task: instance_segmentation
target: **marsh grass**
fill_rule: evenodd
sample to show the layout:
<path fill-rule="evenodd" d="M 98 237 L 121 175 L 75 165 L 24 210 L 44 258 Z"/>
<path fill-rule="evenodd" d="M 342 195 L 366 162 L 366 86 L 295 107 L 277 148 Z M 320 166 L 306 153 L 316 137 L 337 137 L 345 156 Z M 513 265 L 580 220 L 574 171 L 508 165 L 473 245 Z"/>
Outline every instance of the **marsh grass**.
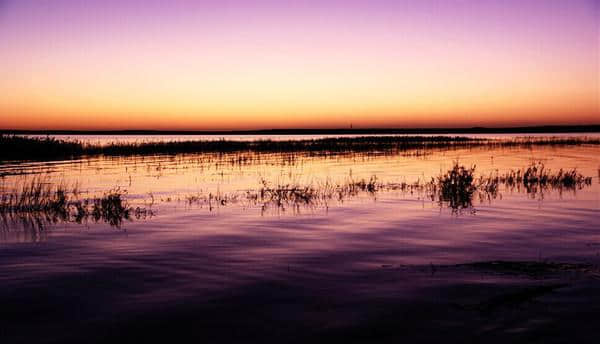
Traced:
<path fill-rule="evenodd" d="M 272 140 L 239 141 L 225 140 L 197 141 L 173 141 L 122 143 L 114 142 L 107 145 L 89 144 L 80 141 L 62 140 L 49 137 L 41 138 L 0 134 L 0 161 L 72 159 L 87 156 L 119 156 L 200 153 L 238 153 L 243 152 L 266 153 L 300 153 L 312 155 L 331 155 L 353 153 L 376 154 L 399 154 L 410 150 L 415 154 L 424 154 L 431 149 L 446 149 L 479 147 L 483 146 L 496 147 L 523 147 L 564 145 L 600 145 L 600 139 L 583 137 L 573 138 L 562 138 L 558 137 L 538 138 L 527 137 L 504 140 L 485 139 L 454 136 L 368 136 L 276 141 Z"/>
<path fill-rule="evenodd" d="M 474 184 L 475 177 L 474 179 L 475 166 L 468 168 L 461 165 L 456 161 L 451 169 L 439 176 L 432 186 L 437 194 L 440 204 L 446 204 L 455 211 L 460 211 L 464 209 L 472 209 L 472 201 L 474 193 L 478 191 L 478 187 Z"/>
<path fill-rule="evenodd" d="M 278 204 L 282 199 L 294 202 L 299 199 L 304 203 L 309 203 L 317 195 L 316 199 L 327 200 L 336 199 L 341 201 L 349 197 L 357 196 L 361 193 L 374 194 L 380 191 L 399 191 L 412 194 L 416 193 L 431 200 L 437 200 L 440 207 L 448 207 L 455 213 L 460 213 L 464 210 L 474 211 L 473 201 L 476 195 L 481 202 L 490 201 L 499 197 L 501 186 L 512 192 L 515 188 L 522 190 L 533 196 L 543 196 L 544 192 L 551 190 L 563 191 L 568 190 L 574 191 L 591 185 L 593 178 L 584 176 L 575 169 L 567 170 L 561 169 L 555 172 L 545 167 L 543 163 L 535 163 L 525 168 L 514 170 L 501 175 L 497 172 L 486 176 L 482 175 L 476 178 L 476 166 L 466 167 L 455 161 L 451 169 L 428 181 L 417 181 L 413 183 L 384 183 L 377 180 L 376 176 L 372 176 L 369 180 L 362 179 L 358 181 L 348 180 L 344 183 L 332 185 L 328 183 L 320 192 L 310 188 L 295 186 L 291 188 L 287 185 L 281 189 L 285 191 L 301 192 L 302 197 L 276 197 Z"/>
<path fill-rule="evenodd" d="M 5 227 L 8 227 L 9 221 L 18 221 L 29 226 L 43 229 L 46 224 L 67 223 L 84 223 L 90 221 L 97 222 L 104 222 L 114 227 L 120 228 L 123 221 L 128 220 L 144 218 L 152 215 L 152 211 L 144 208 L 130 206 L 124 198 L 125 192 L 118 189 L 108 191 L 99 197 L 80 199 L 80 192 L 77 185 L 69 188 L 63 183 L 51 183 L 40 178 L 35 178 L 10 191 L 4 191 L 0 196 L 0 217 Z"/>
<path fill-rule="evenodd" d="M 593 178 L 584 176 L 575 169 L 552 171 L 539 162 L 526 167 L 501 174 L 497 171 L 476 177 L 476 166 L 466 167 L 455 161 L 451 169 L 428 181 L 419 180 L 413 183 L 396 183 L 382 182 L 375 176 L 365 179 L 354 179 L 351 174 L 343 181 L 336 183 L 329 180 L 304 184 L 299 182 L 275 183 L 260 178 L 258 188 L 241 192 L 225 193 L 220 192 L 204 194 L 200 192 L 175 199 L 190 205 L 207 206 L 210 211 L 219 207 L 240 203 L 245 207 L 260 206 L 263 213 L 269 209 L 284 211 L 290 208 L 298 212 L 303 208 L 329 207 L 331 202 L 342 203 L 348 199 L 364 195 L 375 197 L 379 192 L 396 191 L 403 193 L 416 194 L 421 198 L 437 202 L 440 208 L 448 208 L 456 215 L 465 211 L 476 212 L 473 203 L 477 195 L 481 203 L 500 197 L 501 186 L 510 191 L 523 191 L 538 197 L 548 190 L 576 190 L 591 185 Z M 154 195 L 150 194 L 151 202 L 144 207 L 133 207 L 126 200 L 126 191 L 118 189 L 110 190 L 100 197 L 82 198 L 78 184 L 70 187 L 61 182 L 53 183 L 41 178 L 35 178 L 9 190 L 4 185 L 0 185 L 0 218 L 7 228 L 9 221 L 20 221 L 34 227 L 43 228 L 45 224 L 103 222 L 119 229 L 124 220 L 140 219 L 153 216 Z M 168 197 L 166 202 L 171 202 L 172 198 Z"/>
<path fill-rule="evenodd" d="M 383 188 L 398 190 L 400 185 L 379 183 L 374 175 L 370 179 L 360 179 L 356 180 L 351 177 L 340 183 L 334 183 L 329 180 L 322 182 L 309 183 L 291 182 L 285 183 L 271 182 L 264 178 L 259 179 L 259 188 L 246 190 L 240 193 L 223 194 L 218 192 L 205 194 L 199 193 L 178 197 L 177 201 L 183 201 L 187 205 L 205 206 L 211 210 L 217 207 L 232 204 L 242 204 L 243 207 L 260 206 L 263 213 L 273 208 L 279 211 L 285 211 L 290 208 L 298 212 L 302 208 L 328 207 L 330 202 L 338 202 L 342 203 L 349 198 L 356 197 L 363 193 L 374 195 Z M 408 188 L 407 184 L 403 187 Z"/>
<path fill-rule="evenodd" d="M 508 191 L 524 191 L 533 197 L 538 195 L 543 197 L 543 193 L 548 190 L 569 191 L 574 191 L 592 185 L 592 177 L 582 175 L 577 169 L 569 169 L 571 170 L 560 169 L 555 172 L 549 169 L 541 162 L 533 162 L 529 167 L 509 171 L 500 175 L 497 171 L 484 178 L 483 176 L 478 180 L 479 188 L 484 190 L 489 193 L 496 193 L 499 186 L 503 184 Z"/>
<path fill-rule="evenodd" d="M 208 205 L 210 210 L 217 206 L 242 202 L 245 206 L 258 205 L 263 209 L 274 208 L 281 210 L 289 208 L 298 210 L 302 207 L 314 208 L 320 206 L 327 208 L 332 201 L 342 203 L 346 200 L 363 195 L 376 196 L 379 192 L 394 191 L 418 196 L 423 199 L 435 200 L 441 208 L 449 208 L 454 213 L 459 214 L 464 211 L 475 212 L 474 201 L 477 197 L 480 202 L 490 202 L 501 196 L 500 190 L 502 186 L 510 191 L 516 190 L 539 196 L 550 190 L 575 190 L 591 185 L 592 178 L 584 176 L 575 170 L 561 170 L 553 172 L 540 163 L 533 164 L 529 167 L 511 171 L 502 175 L 497 172 L 476 177 L 476 166 L 466 167 L 455 161 L 451 169 L 428 181 L 417 181 L 413 183 L 391 183 L 379 181 L 376 176 L 365 179 L 354 179 L 351 175 L 341 182 L 335 183 L 329 181 L 304 184 L 298 182 L 284 183 L 273 183 L 265 179 L 260 179 L 258 189 L 247 190 L 242 194 L 211 194 L 204 196 L 200 194 L 188 196 L 184 198 L 189 205 L 195 204 Z"/>
<path fill-rule="evenodd" d="M 43 138 L 35 138 L 13 135 L 4 135 L 0 134 L 0 161 L 15 160 L 45 160 L 66 159 L 81 156 L 85 154 L 86 146 L 80 142 L 61 140 L 49 137 Z"/>

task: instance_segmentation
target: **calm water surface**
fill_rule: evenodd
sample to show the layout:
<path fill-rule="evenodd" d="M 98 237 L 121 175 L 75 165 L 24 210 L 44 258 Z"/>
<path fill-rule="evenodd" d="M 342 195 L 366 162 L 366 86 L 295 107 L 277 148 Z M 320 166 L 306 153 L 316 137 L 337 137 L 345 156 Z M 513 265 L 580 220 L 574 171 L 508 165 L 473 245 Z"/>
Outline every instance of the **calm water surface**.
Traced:
<path fill-rule="evenodd" d="M 346 305 L 387 295 L 396 301 L 432 287 L 458 279 L 473 280 L 473 276 L 432 277 L 428 279 L 377 273 L 384 267 L 436 266 L 495 260 L 513 260 L 600 263 L 600 147 L 594 146 L 495 149 L 481 148 L 429 152 L 425 154 L 328 156 L 253 154 L 218 155 L 214 154 L 115 158 L 100 157 L 72 161 L 34 162 L 0 165 L 0 186 L 4 193 L 38 177 L 47 182 L 78 186 L 81 198 L 92 197 L 118 188 L 130 204 L 153 210 L 153 215 L 124 222 L 119 229 L 104 223 L 44 223 L 41 228 L 21 219 L 5 221 L 0 231 L 0 296 L 16 314 L 25 306 L 28 314 L 46 314 L 53 309 L 67 312 L 46 330 L 67 335 L 61 328 L 78 319 L 112 319 L 114 312 L 135 318 L 134 312 L 152 312 L 161 305 L 196 304 L 216 299 L 238 305 L 242 314 L 249 310 L 234 295 L 250 295 L 243 300 L 252 300 L 254 290 L 266 290 L 260 298 L 269 300 L 269 314 L 282 314 L 278 307 L 286 303 L 286 321 L 308 324 L 319 319 L 328 324 L 352 324 L 354 313 L 342 308 L 334 313 L 314 313 L 311 301 L 318 310 L 330 298 Z M 308 204 L 263 204 L 247 198 L 264 186 L 307 185 L 316 189 L 374 177 L 386 183 L 426 181 L 449 169 L 456 160 L 467 166 L 476 165 L 476 176 L 526 167 L 538 161 L 553 171 L 576 168 L 593 183 L 578 189 L 550 189 L 528 192 L 523 188 L 509 189 L 502 184 L 495 197 L 475 196 L 472 208 L 457 212 L 417 191 L 383 190 Z M 293 301 L 281 301 L 278 287 L 254 287 L 276 282 L 294 286 Z M 311 289 L 308 311 L 298 302 Z M 241 323 L 226 313 L 224 322 Z M 370 308 L 359 303 L 356 307 L 364 312 Z M 14 333 L 19 333 L 20 322 L 15 322 Z M 228 202 L 207 201 L 216 197 Z"/>
<path fill-rule="evenodd" d="M 122 190 L 131 204 L 153 210 L 153 216 L 125 223 L 119 230 L 105 224 L 89 222 L 82 224 L 65 223 L 47 224 L 44 229 L 30 228 L 18 222 L 7 222 L 0 234 L 3 251 L 24 249 L 21 243 L 40 242 L 18 258 L 20 265 L 39 250 L 65 244 L 89 259 L 103 261 L 113 256 L 181 249 L 193 243 L 197 249 L 215 254 L 211 259 L 238 259 L 242 261 L 259 261 L 265 264 L 289 264 L 313 257 L 336 255 L 351 257 L 338 263 L 353 265 L 398 263 L 402 264 L 457 263 L 471 260 L 545 258 L 595 259 L 599 248 L 597 217 L 600 209 L 600 190 L 598 180 L 600 161 L 599 147 L 575 147 L 489 150 L 482 148 L 436 152 L 419 156 L 367 156 L 363 155 L 315 157 L 299 155 L 186 155 L 120 158 L 96 158 L 72 161 L 12 164 L 0 166 L 2 189 L 7 190 L 17 187 L 37 176 L 49 183 L 76 185 L 81 191 L 81 198 L 100 195 L 108 190 Z M 475 165 L 477 176 L 530 166 L 532 162 L 542 162 L 551 170 L 576 168 L 584 175 L 593 177 L 592 184 L 581 189 L 551 189 L 530 193 L 523 190 L 501 188 L 494 199 L 475 197 L 473 210 L 457 214 L 419 192 L 381 191 L 374 194 L 366 193 L 309 205 L 267 205 L 247 200 L 247 192 L 258 192 L 264 180 L 270 186 L 309 185 L 315 188 L 376 177 L 378 181 L 396 183 L 426 181 L 449 169 L 456 160 L 467 166 Z M 52 270 L 74 262 L 65 253 L 55 252 Z M 205 201 L 212 196 L 228 197 L 233 200 L 226 203 Z M 49 270 L 44 263 L 36 262 L 37 272 Z M 194 197 L 202 201 L 188 202 Z"/>

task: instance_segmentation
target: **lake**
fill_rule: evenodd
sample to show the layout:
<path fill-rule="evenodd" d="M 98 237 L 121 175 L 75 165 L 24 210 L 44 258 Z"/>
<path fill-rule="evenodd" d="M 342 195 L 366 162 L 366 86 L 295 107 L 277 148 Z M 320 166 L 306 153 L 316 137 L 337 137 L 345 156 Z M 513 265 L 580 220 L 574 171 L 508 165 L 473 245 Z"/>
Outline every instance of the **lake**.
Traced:
<path fill-rule="evenodd" d="M 257 341 L 272 333 L 271 342 L 298 332 L 297 342 L 318 338 L 339 339 L 342 332 L 376 333 L 386 339 L 396 326 L 389 318 L 403 319 L 402 332 L 417 333 L 430 320 L 440 322 L 440 332 L 458 336 L 470 322 L 479 334 L 497 334 L 498 343 L 514 334 L 528 336 L 552 333 L 553 326 L 572 326 L 567 317 L 597 298 L 597 266 L 600 262 L 600 145 L 569 146 L 478 147 L 407 152 L 403 154 L 368 153 L 328 154 L 276 153 L 181 154 L 117 157 L 98 156 L 74 160 L 13 162 L 0 165 L 0 191 L 11 193 L 34 181 L 75 189 L 77 199 L 92 199 L 117 190 L 130 208 L 143 210 L 112 223 L 99 219 L 54 218 L 45 214 L 3 216 L 0 232 L 0 297 L 7 311 L 5 337 L 16 342 L 32 339 L 18 314 L 51 319 L 36 326 L 59 341 L 76 341 L 89 329 L 101 338 L 166 338 L 169 331 L 193 331 L 198 339 Z M 482 181 L 536 165 L 551 174 L 574 169 L 589 181 L 575 185 L 528 185 L 501 183 L 491 191 L 483 187 L 470 194 L 468 202 L 457 205 L 439 197 L 430 184 L 457 164 L 474 169 L 474 179 Z M 519 304 L 516 311 L 508 302 L 495 304 L 498 296 L 531 289 L 536 302 Z M 143 142 L 167 139 L 163 137 L 118 137 L 90 136 L 76 139 L 105 144 L 110 141 Z M 511 138 L 507 134 L 475 137 Z M 186 135 L 168 140 L 190 140 Z M 491 308 L 491 315 L 476 307 Z"/>

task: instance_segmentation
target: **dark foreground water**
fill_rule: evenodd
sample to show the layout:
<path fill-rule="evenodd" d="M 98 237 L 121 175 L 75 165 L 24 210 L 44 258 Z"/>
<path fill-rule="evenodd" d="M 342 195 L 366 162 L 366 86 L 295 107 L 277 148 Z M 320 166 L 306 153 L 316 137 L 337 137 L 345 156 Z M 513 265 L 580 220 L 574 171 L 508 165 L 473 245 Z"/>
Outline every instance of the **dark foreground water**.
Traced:
<path fill-rule="evenodd" d="M 484 148 L 413 153 L 401 156 L 371 154 L 347 156 L 267 155 L 251 156 L 189 155 L 121 158 L 99 158 L 62 162 L 1 165 L 3 193 L 22 186 L 37 176 L 48 183 L 76 184 L 82 198 L 100 195 L 111 189 L 126 190 L 125 197 L 130 204 L 150 210 L 145 217 L 126 219 L 118 226 L 90 220 L 79 223 L 38 216 L 4 217 L 0 235 L 0 340 L 4 343 L 57 342 L 138 342 L 150 340 L 174 341 L 178 338 L 208 342 L 440 342 L 598 342 L 595 320 L 600 314 L 600 181 L 600 148 L 591 146 L 488 150 Z M 476 165 L 476 176 L 487 176 L 541 163 L 549 170 L 574 169 L 592 178 L 591 184 L 580 187 L 534 188 L 500 186 L 496 193 L 475 193 L 470 205 L 458 210 L 422 191 L 394 189 L 348 194 L 307 203 L 260 201 L 250 198 L 266 186 L 308 186 L 320 190 L 376 176 L 378 181 L 397 184 L 427 181 L 452 167 L 454 160 L 467 166 Z"/>

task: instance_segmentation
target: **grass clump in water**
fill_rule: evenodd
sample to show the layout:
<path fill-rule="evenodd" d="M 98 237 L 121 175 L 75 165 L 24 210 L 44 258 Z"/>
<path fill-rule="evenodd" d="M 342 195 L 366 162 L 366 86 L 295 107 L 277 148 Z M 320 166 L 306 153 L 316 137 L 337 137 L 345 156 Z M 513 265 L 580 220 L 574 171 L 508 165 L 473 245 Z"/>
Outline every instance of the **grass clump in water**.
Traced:
<path fill-rule="evenodd" d="M 43 229 L 45 224 L 64 223 L 81 223 L 91 220 L 95 222 L 104 222 L 119 228 L 124 220 L 130 220 L 135 217 L 137 219 L 152 215 L 151 211 L 144 208 L 130 206 L 123 196 L 126 194 L 118 189 L 109 191 L 101 197 L 79 200 L 79 191 L 76 187 L 69 189 L 63 183 L 53 184 L 35 177 L 31 182 L 27 183 L 11 192 L 4 192 L 0 197 L 0 215 L 6 227 L 10 219 L 11 221 L 19 220 L 25 224 L 28 223 L 37 228 Z"/>
<path fill-rule="evenodd" d="M 434 190 L 438 190 L 438 197 L 440 204 L 446 203 L 455 211 L 459 211 L 463 209 L 472 208 L 472 201 L 474 193 L 478 190 L 474 183 L 475 177 L 474 179 L 475 166 L 469 168 L 459 165 L 458 161 L 456 161 L 450 170 L 438 177 Z"/>
<path fill-rule="evenodd" d="M 579 189 L 592 184 L 592 177 L 586 177 L 575 169 L 567 170 L 561 169 L 557 172 L 553 172 L 545 167 L 543 163 L 539 162 L 532 164 L 525 169 L 513 170 L 497 177 L 499 182 L 512 189 L 517 188 L 524 187 L 528 193 L 534 194 L 550 188 L 562 190 L 563 189 L 572 190 Z"/>
<path fill-rule="evenodd" d="M 567 170 L 561 169 L 556 172 L 547 169 L 543 163 L 535 163 L 525 168 L 516 170 L 500 175 L 496 172 L 486 176 L 474 177 L 475 171 L 475 166 L 468 168 L 455 162 L 452 168 L 434 180 L 430 182 L 426 189 L 432 196 L 436 194 L 440 205 L 446 204 L 456 212 L 465 209 L 474 209 L 472 202 L 475 195 L 479 195 L 480 200 L 488 200 L 495 199 L 498 195 L 501 184 L 511 190 L 523 188 L 527 193 L 534 196 L 540 194 L 549 189 L 564 190 L 576 190 L 592 184 L 592 178 L 584 176 L 575 169 Z"/>

